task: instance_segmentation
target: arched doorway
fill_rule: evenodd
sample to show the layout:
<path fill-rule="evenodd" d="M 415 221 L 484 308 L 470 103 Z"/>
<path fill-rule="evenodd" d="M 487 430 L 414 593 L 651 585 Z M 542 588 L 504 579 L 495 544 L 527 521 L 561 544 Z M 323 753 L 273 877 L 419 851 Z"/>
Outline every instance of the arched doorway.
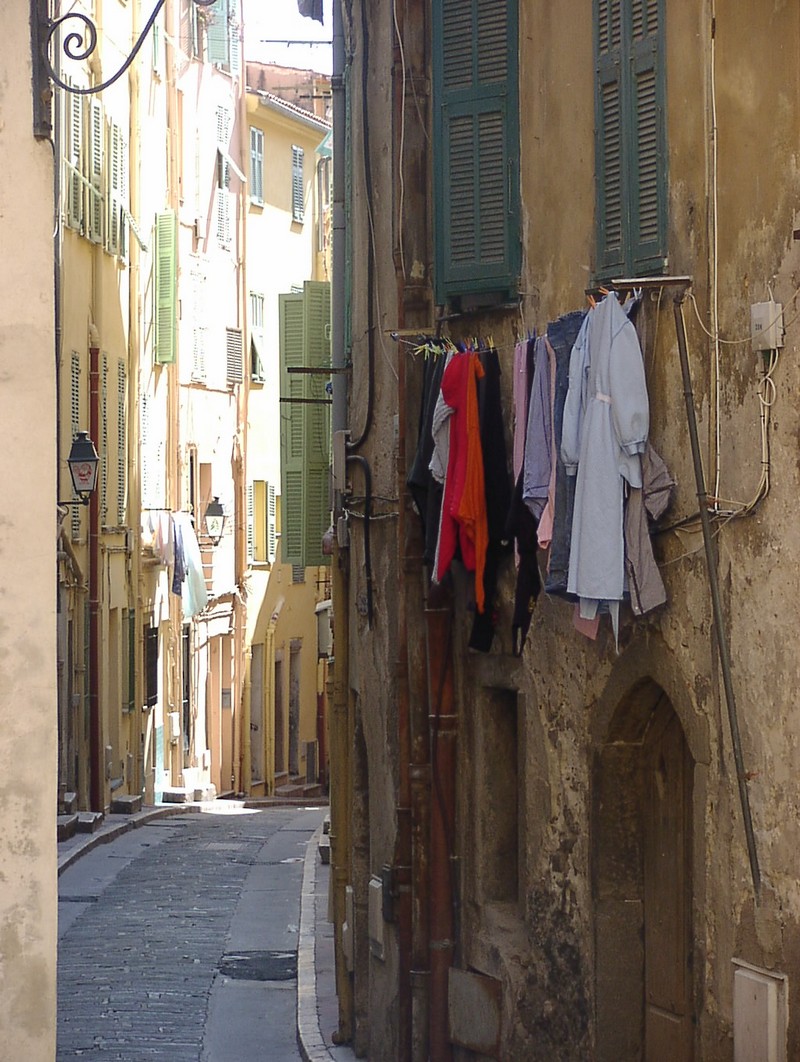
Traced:
<path fill-rule="evenodd" d="M 693 1056 L 692 901 L 692 805 L 694 765 L 680 721 L 666 693 L 649 678 L 638 683 L 616 708 L 603 743 L 596 750 L 593 784 L 593 885 L 595 920 L 595 979 L 597 1026 L 597 1057 L 600 1062 L 692 1062 Z"/>

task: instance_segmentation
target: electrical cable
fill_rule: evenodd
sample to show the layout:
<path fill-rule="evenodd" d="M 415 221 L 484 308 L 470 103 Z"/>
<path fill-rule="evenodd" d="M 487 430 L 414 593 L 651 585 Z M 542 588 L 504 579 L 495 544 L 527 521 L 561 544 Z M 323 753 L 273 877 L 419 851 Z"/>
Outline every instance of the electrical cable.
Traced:
<path fill-rule="evenodd" d="M 372 483 L 371 468 L 367 458 L 362 455 L 348 454 L 345 459 L 347 463 L 358 463 L 362 469 L 365 481 L 365 494 L 364 499 L 365 511 L 363 515 L 364 523 L 364 561 L 366 584 L 367 606 L 367 619 L 368 627 L 372 626 L 373 611 L 372 572 L 370 541 L 371 502 L 371 491 Z"/>
<path fill-rule="evenodd" d="M 404 253 L 403 230 L 403 218 L 405 191 L 404 168 L 405 116 L 406 88 L 406 78 L 405 53 L 397 15 L 397 9 L 396 0 L 392 0 L 392 10 L 395 32 L 400 53 L 402 73 L 402 93 L 398 173 L 400 190 L 398 208 L 398 245 L 402 275 L 404 283 L 407 278 Z"/>

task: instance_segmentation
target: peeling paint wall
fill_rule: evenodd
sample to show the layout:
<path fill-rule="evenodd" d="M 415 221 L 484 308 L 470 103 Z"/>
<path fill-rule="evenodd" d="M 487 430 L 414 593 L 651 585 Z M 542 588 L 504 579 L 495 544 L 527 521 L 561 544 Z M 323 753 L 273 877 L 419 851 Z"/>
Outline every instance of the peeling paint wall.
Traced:
<path fill-rule="evenodd" d="M 53 158 L 51 144 L 32 138 L 31 45 L 27 3 L 17 2 L 7 14 L 0 49 L 0 154 L 4 161 L 4 178 L 0 185 L 0 252 L 5 262 L 0 290 L 0 410 L 7 447 L 7 465 L 3 480 L 4 515 L 0 521 L 0 556 L 3 574 L 0 596 L 0 780 L 0 1035 L 5 1055 L 37 1062 L 49 1062 L 55 1055 L 56 919 L 56 848 L 55 825 L 57 764 L 55 565 L 56 522 L 54 342 L 52 223 Z"/>

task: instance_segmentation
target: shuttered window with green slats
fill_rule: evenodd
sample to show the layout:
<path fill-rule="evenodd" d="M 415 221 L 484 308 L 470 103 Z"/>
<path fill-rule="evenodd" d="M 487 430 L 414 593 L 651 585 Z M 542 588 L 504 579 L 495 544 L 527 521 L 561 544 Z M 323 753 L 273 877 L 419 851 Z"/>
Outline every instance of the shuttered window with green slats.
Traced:
<path fill-rule="evenodd" d="M 597 263 L 596 276 L 599 281 L 623 274 L 637 276 L 657 274 L 667 267 L 667 168 L 665 94 L 665 0 L 594 0 L 596 89 L 595 94 Z"/>
<path fill-rule="evenodd" d="M 155 301 L 155 361 L 161 364 L 172 363 L 176 360 L 177 332 L 176 309 L 177 285 L 177 241 L 176 218 L 174 211 L 168 211 L 157 215 L 155 230 L 155 281 L 154 285 Z"/>
<path fill-rule="evenodd" d="M 510 297 L 517 291 L 520 262 L 518 61 L 518 0 L 443 0 L 433 5 L 434 136 L 434 161 L 436 296 L 439 303 L 460 296 L 488 292 Z"/>
<path fill-rule="evenodd" d="M 290 368 L 323 368 L 331 365 L 330 332 L 330 287 L 328 282 L 308 282 L 304 284 L 302 294 L 288 294 L 279 296 L 281 380 L 281 459 L 282 489 L 281 520 L 282 524 L 281 555 L 282 562 L 306 566 L 326 564 L 330 560 L 322 555 L 322 537 L 330 523 L 330 419 L 326 385 L 329 379 L 324 373 L 288 372 Z"/>

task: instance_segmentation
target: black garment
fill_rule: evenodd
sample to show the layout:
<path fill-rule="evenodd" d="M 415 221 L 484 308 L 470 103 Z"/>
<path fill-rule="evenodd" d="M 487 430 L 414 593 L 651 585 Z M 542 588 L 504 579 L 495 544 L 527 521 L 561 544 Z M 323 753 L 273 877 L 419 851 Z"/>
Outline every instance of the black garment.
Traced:
<path fill-rule="evenodd" d="M 515 656 L 521 656 L 527 637 L 535 604 L 541 589 L 541 582 L 537 560 L 538 542 L 538 521 L 522 499 L 524 468 L 519 473 L 506 523 L 506 534 L 516 542 L 519 559 L 512 626 L 512 651 Z"/>
<path fill-rule="evenodd" d="M 298 0 L 298 10 L 300 15 L 311 18 L 323 23 L 323 0 Z"/>
<path fill-rule="evenodd" d="M 478 351 L 484 375 L 478 382 L 478 404 L 488 531 L 488 543 L 483 578 L 485 604 L 483 613 L 476 612 L 468 647 L 485 653 L 490 650 L 495 628 L 495 611 L 494 606 L 499 568 L 502 557 L 509 552 L 510 544 L 505 528 L 511 493 L 500 388 L 501 368 L 496 349 Z"/>
<path fill-rule="evenodd" d="M 407 481 L 408 486 L 422 523 L 424 543 L 423 561 L 431 570 L 434 564 L 444 486 L 433 478 L 429 466 L 433 450 L 432 425 L 434 411 L 439 394 L 446 358 L 443 351 L 439 356 L 430 356 L 425 360 L 417 447 L 414 459 Z"/>

